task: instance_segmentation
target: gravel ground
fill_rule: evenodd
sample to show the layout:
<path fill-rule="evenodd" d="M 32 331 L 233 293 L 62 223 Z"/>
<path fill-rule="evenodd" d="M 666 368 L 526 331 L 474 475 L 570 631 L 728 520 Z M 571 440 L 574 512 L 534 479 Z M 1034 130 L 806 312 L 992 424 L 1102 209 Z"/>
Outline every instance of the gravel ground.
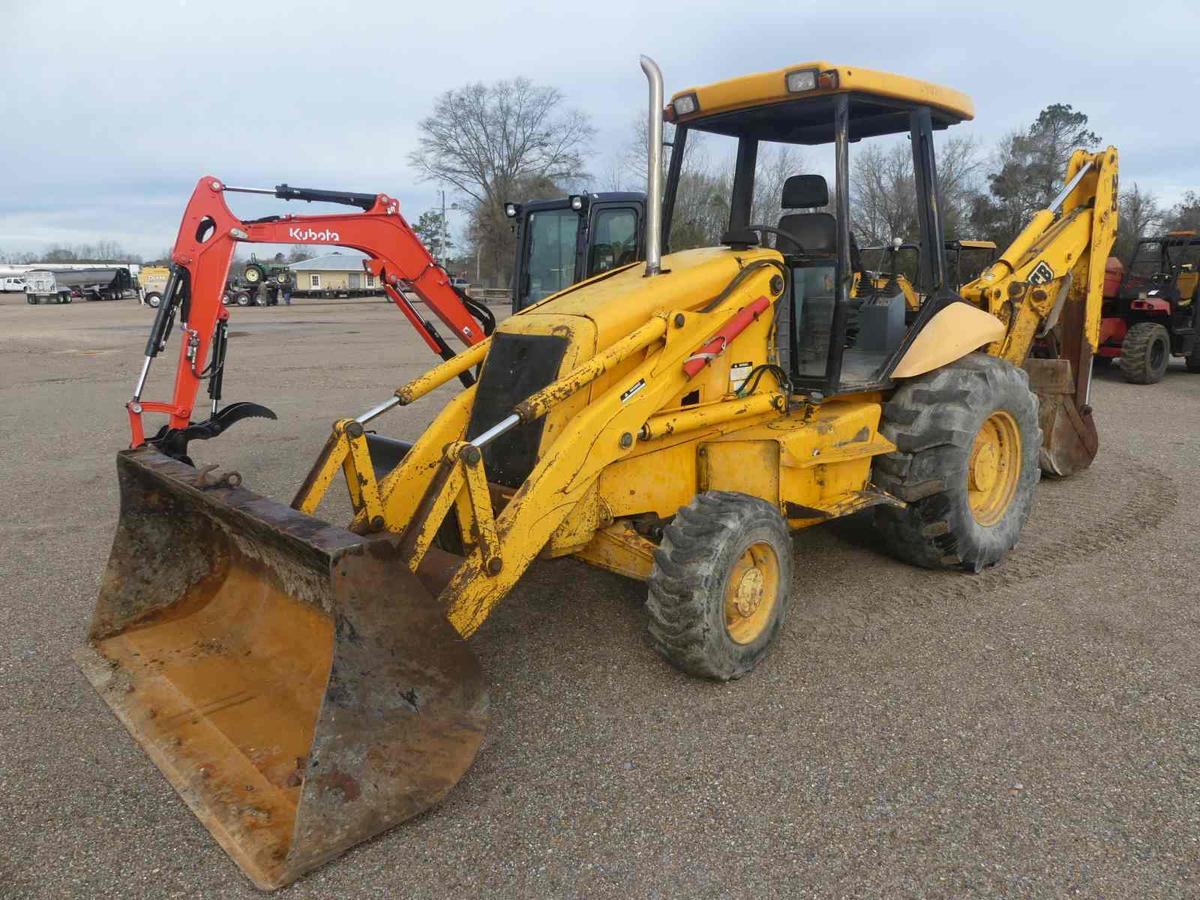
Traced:
<path fill-rule="evenodd" d="M 1161 385 L 1137 388 L 1105 373 L 1094 388 L 1103 448 L 1091 470 L 1068 481 L 1043 483 L 1021 544 L 1004 564 L 977 576 L 917 572 L 882 555 L 867 522 L 853 518 L 797 535 L 794 614 L 763 666 L 740 683 L 719 685 L 694 681 L 668 667 L 647 645 L 642 586 L 568 560 L 537 565 L 472 641 L 491 683 L 492 724 L 477 763 L 440 807 L 349 853 L 285 891 L 283 896 L 778 896 L 979 895 L 1200 896 L 1200 591 L 1194 577 L 1200 521 L 1200 380 L 1176 364 Z M 0 520 L 0 894 L 7 896 L 257 896 L 76 670 L 68 655 L 83 639 L 118 512 L 112 453 L 128 441 L 122 407 L 138 368 L 149 313 L 129 302 L 33 307 L 0 299 L 0 474 L 4 512 Z M 431 361 L 397 313 L 372 302 L 235 310 L 227 398 L 263 401 L 280 413 L 279 422 L 248 421 L 197 456 L 241 472 L 260 493 L 289 498 L 337 416 L 367 409 Z M 380 422 L 396 436 L 416 436 L 443 398 L 435 396 Z"/>

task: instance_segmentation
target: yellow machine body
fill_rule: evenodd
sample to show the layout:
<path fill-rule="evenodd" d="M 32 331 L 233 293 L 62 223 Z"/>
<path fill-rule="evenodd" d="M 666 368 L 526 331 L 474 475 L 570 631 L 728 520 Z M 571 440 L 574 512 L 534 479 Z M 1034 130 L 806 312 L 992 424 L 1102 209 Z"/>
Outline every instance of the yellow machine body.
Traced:
<path fill-rule="evenodd" d="M 537 558 L 569 556 L 656 585 L 669 533 L 715 497 L 758 516 L 759 537 L 733 555 L 709 589 L 715 616 L 742 616 L 729 646 L 761 654 L 774 635 L 792 583 L 788 532 L 876 506 L 881 517 L 906 515 L 925 497 L 904 485 L 883 490 L 880 465 L 905 450 L 884 417 L 913 379 L 986 368 L 1017 387 L 1027 419 L 1037 420 L 1036 403 L 1019 371 L 1039 340 L 1074 349 L 1029 370 L 1043 401 L 1044 466 L 1070 472 L 1091 462 L 1095 433 L 1084 398 L 1097 333 L 1104 265 L 1116 226 L 1116 151 L 1073 156 L 1062 210 L 1046 210 L 960 298 L 944 292 L 919 306 L 899 343 L 863 387 L 799 390 L 781 360 L 798 261 L 734 235 L 725 246 L 676 252 L 599 275 L 509 317 L 490 337 L 397 389 L 392 400 L 362 417 L 339 420 L 289 508 L 146 447 L 121 453 L 122 516 L 81 665 L 101 694 L 223 846 L 261 888 L 276 888 L 372 835 L 434 805 L 465 772 L 482 740 L 487 711 L 486 684 L 466 643 Z M 864 116 L 867 135 L 899 132 L 896 103 L 910 103 L 926 148 L 933 129 L 971 118 L 971 103 L 959 92 L 869 70 L 812 63 L 677 93 L 668 116 L 694 124 L 716 112 L 756 109 L 816 119 L 829 95 L 878 96 Z M 1037 474 L 1021 441 L 1038 429 L 1000 408 L 983 423 L 964 463 L 941 480 L 958 479 L 980 525 L 995 522 L 1020 486 L 1027 500 Z M 478 371 L 478 381 L 451 398 L 393 468 L 376 467 L 366 424 L 389 408 L 404 407 L 465 373 Z M 341 476 L 356 514 L 346 529 L 316 519 L 322 499 Z M 807 94 L 791 92 L 796 71 L 812 72 Z M 846 304 L 852 273 L 845 270 L 835 303 Z M 967 355 L 981 348 L 1011 365 Z M 770 115 L 744 120 L 770 132 Z M 747 666 L 710 675 L 740 677 Z"/>

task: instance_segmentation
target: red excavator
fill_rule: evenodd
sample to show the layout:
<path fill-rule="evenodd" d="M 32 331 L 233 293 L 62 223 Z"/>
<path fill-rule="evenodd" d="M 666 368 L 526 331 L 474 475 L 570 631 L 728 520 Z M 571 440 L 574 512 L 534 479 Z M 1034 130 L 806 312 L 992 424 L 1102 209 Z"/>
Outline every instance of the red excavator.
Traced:
<path fill-rule="evenodd" d="M 214 437 L 244 417 L 276 418 L 271 409 L 256 403 L 240 402 L 221 407 L 221 388 L 228 344 L 228 310 L 220 302 L 237 242 L 347 246 L 365 253 L 364 270 L 373 275 L 430 348 L 446 361 L 456 354 L 431 320 L 418 312 L 411 299 L 414 295 L 468 348 L 480 342 L 496 327 L 491 311 L 454 286 L 447 272 L 436 262 L 399 211 L 399 202 L 385 195 L 290 187 L 284 183 L 273 188 L 233 188 L 208 175 L 199 180 L 188 204 L 172 254 L 173 265 L 146 347 L 144 363 L 131 400 L 127 404 L 133 448 L 149 443 L 167 455 L 186 462 L 189 441 Z M 274 216 L 248 221 L 238 220 L 225 203 L 226 193 L 263 194 L 290 201 L 321 202 L 359 207 L 359 213 L 306 216 Z M 171 403 L 141 399 L 153 359 L 164 350 L 178 313 L 181 323 L 180 359 Z M 206 380 L 212 409 L 207 420 L 193 422 L 196 394 Z M 147 439 L 142 418 L 145 412 L 166 414 L 169 422 Z M 459 376 L 465 387 L 475 383 L 470 371 Z"/>

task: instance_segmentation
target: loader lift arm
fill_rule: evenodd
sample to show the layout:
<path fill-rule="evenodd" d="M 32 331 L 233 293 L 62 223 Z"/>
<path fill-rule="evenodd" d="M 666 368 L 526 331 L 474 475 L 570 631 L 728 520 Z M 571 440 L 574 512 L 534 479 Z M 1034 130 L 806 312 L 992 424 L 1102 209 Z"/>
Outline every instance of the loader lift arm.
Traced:
<path fill-rule="evenodd" d="M 368 255 L 363 268 L 380 281 L 381 286 L 429 347 L 444 360 L 454 357 L 454 351 L 429 319 L 422 318 L 405 295 L 410 291 L 418 296 L 461 343 L 469 347 L 481 342 L 496 324 L 490 312 L 458 291 L 400 213 L 398 202 L 389 196 L 291 187 L 285 184 L 269 189 L 229 187 L 214 176 L 200 178 L 185 211 L 172 255 L 173 269 L 147 343 L 143 367 L 131 399 L 127 404 L 133 449 L 148 442 L 141 416 L 146 412 L 167 414 L 168 424 L 149 440 L 176 458 L 185 458 L 187 440 L 215 436 L 241 417 L 274 415 L 256 403 L 219 408 L 221 378 L 225 362 L 227 313 L 221 299 L 237 242 L 348 246 Z M 267 194 L 281 199 L 336 203 L 359 207 L 363 212 L 312 216 L 274 216 L 246 222 L 232 214 L 223 197 L 226 192 Z M 143 401 L 142 395 L 152 361 L 164 348 L 178 314 L 182 338 L 171 402 Z M 196 424 L 192 418 L 200 383 L 208 378 L 213 416 Z M 460 378 L 467 387 L 474 382 L 469 372 Z"/>

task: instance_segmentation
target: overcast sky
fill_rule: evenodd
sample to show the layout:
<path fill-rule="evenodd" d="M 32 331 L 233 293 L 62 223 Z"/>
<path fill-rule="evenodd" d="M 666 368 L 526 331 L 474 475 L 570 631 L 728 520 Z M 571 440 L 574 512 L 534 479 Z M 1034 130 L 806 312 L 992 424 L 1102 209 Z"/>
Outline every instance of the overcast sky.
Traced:
<path fill-rule="evenodd" d="M 1200 5 L 1192 3 L 1083 3 L 779 2 L 708 2 L 704 0 L 523 3 L 518 0 L 312 3 L 301 0 L 129 0 L 106 2 L 0 1 L 0 251 L 43 250 L 50 244 L 114 240 L 136 252 L 153 256 L 172 244 L 186 198 L 200 175 L 215 174 L 231 184 L 273 187 L 276 183 L 390 193 L 411 221 L 437 203 L 437 185 L 419 182 L 405 159 L 416 143 L 416 126 L 440 92 L 468 83 L 522 75 L 562 89 L 570 105 L 589 112 L 598 130 L 591 170 L 602 176 L 645 107 L 645 87 L 636 56 L 645 51 L 663 66 L 668 94 L 682 87 L 816 59 L 893 71 L 946 84 L 968 93 L 976 103 L 977 121 L 957 128 L 988 145 L 1053 102 L 1066 102 L 1090 115 L 1092 129 L 1121 150 L 1122 182 L 1149 188 L 1169 204 L 1187 189 L 1200 189 L 1200 118 L 1194 112 Z M 244 216 L 278 210 L 278 201 L 233 203 Z"/>

